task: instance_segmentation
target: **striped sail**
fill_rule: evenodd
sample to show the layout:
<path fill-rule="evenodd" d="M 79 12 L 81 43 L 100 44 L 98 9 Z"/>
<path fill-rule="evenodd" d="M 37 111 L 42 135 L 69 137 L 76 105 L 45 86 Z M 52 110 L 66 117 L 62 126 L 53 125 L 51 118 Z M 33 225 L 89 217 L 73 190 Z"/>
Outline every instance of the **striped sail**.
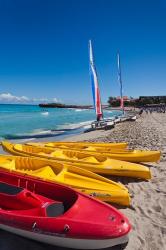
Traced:
<path fill-rule="evenodd" d="M 118 81 L 120 85 L 120 97 L 121 97 L 120 101 L 120 105 L 121 109 L 125 110 L 124 109 L 124 105 L 123 94 L 122 82 L 121 73 L 121 66 L 120 59 L 120 55 L 118 52 L 117 56 L 118 66 Z"/>
<path fill-rule="evenodd" d="M 89 44 L 89 51 L 90 67 L 91 80 L 92 86 L 92 91 L 94 106 L 96 114 L 97 120 L 101 120 L 103 117 L 101 102 L 99 87 L 98 82 L 96 69 L 94 63 L 93 57 L 92 44 L 90 39 Z"/>

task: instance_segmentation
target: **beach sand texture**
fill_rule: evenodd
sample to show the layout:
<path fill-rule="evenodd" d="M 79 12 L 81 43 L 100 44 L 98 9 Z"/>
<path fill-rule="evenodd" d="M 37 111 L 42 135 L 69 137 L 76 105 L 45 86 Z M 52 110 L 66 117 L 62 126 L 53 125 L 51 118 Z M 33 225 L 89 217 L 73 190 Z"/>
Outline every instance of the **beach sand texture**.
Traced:
<path fill-rule="evenodd" d="M 147 164 L 151 169 L 153 177 L 149 182 L 131 179 L 123 177 L 120 178 L 110 177 L 114 180 L 119 180 L 128 187 L 132 197 L 131 208 L 126 208 L 118 207 L 129 219 L 132 225 L 132 230 L 128 244 L 124 247 L 118 246 L 109 249 L 112 250 L 118 250 L 122 249 L 129 250 L 162 250 L 166 249 L 166 168 L 166 114 L 153 113 L 148 115 L 143 114 L 136 122 L 126 122 L 116 125 L 116 127 L 110 131 L 97 131 L 70 137 L 64 140 L 77 141 L 81 141 L 85 140 L 92 141 L 101 141 L 105 142 L 124 141 L 129 142 L 129 146 L 141 149 L 157 149 L 162 151 L 162 155 L 161 162 L 157 164 Z M 0 230 L 0 250 L 14 250 L 18 249 L 25 250 L 33 249 L 38 250 L 44 250 L 63 249 L 58 247 L 49 246 L 28 240 L 8 233 Z"/>
<path fill-rule="evenodd" d="M 82 135 L 75 137 L 70 137 L 70 141 L 81 140 L 111 142 L 116 142 L 124 141 L 129 142 L 129 146 L 132 148 L 144 149 L 161 150 L 162 152 L 161 162 L 157 164 L 145 164 L 150 167 L 152 174 L 152 180 L 146 182 L 144 181 L 132 180 L 125 178 L 110 178 L 115 180 L 119 180 L 127 186 L 132 196 L 131 206 L 130 208 L 120 209 L 129 219 L 132 225 L 133 229 L 130 235 L 130 239 L 128 245 L 124 248 L 127 250 L 162 250 L 166 249 L 166 114 L 153 113 L 151 114 L 143 114 L 142 117 L 138 118 L 136 122 L 127 122 L 119 124 L 111 131 L 102 131 L 92 132 L 88 134 Z M 95 139 L 95 133 L 99 137 Z M 119 249 L 118 247 L 114 249 Z"/>

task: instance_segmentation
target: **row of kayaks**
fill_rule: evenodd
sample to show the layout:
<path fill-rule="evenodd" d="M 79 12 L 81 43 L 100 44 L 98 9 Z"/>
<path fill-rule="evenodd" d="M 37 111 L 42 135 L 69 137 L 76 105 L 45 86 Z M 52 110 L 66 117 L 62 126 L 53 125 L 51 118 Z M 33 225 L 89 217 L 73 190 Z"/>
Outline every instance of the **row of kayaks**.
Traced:
<path fill-rule="evenodd" d="M 58 158 L 56 159 L 57 161 L 59 157 L 60 158 L 64 160 L 66 159 L 67 161 L 71 160 L 72 162 L 77 161 L 81 161 L 91 163 L 98 163 L 102 162 L 103 164 L 106 160 L 110 159 L 113 159 L 131 162 L 137 163 L 140 162 L 157 162 L 160 158 L 160 152 L 156 151 L 130 150 L 126 148 L 115 148 L 117 147 L 112 148 L 106 147 L 106 148 L 99 146 L 101 147 L 94 147 L 90 146 L 85 148 L 84 149 L 74 144 L 70 144 L 69 142 L 66 146 L 66 144 L 58 145 L 58 143 L 52 143 L 54 142 L 50 143 L 30 143 L 27 145 L 21 145 L 17 144 L 13 146 L 13 150 L 25 154 L 29 153 L 28 154 L 36 156 L 36 155 L 40 154 L 44 157 L 51 158 Z M 126 144 L 122 144 L 123 147 Z"/>
<path fill-rule="evenodd" d="M 43 146 L 39 146 L 22 144 L 14 144 L 7 142 L 2 142 L 2 147 L 8 152 L 14 155 L 27 156 L 34 157 L 47 160 L 51 160 L 59 162 L 65 166 L 66 164 L 72 166 L 78 167 L 96 173 L 106 175 L 125 176 L 138 178 L 145 179 L 151 179 L 151 174 L 149 168 L 139 164 L 123 161 L 113 159 L 109 157 L 95 156 L 89 152 L 85 152 L 69 150 L 65 151 L 60 148 L 56 148 L 56 149 Z M 158 160 L 161 154 L 159 154 L 156 160 Z"/>
<path fill-rule="evenodd" d="M 89 143 L 61 142 L 14 144 L 4 141 L 1 146 L 12 155 L 0 155 L 0 204 L 0 228 L 19 234 L 26 237 L 55 245 L 76 248 L 103 248 L 126 242 L 128 233 L 131 227 L 127 219 L 113 207 L 100 201 L 104 201 L 127 206 L 130 204 L 130 196 L 126 187 L 120 183 L 115 182 L 98 174 L 134 177 L 144 179 L 151 179 L 151 174 L 149 168 L 134 162 L 149 161 L 158 161 L 160 158 L 160 151 L 149 151 L 127 150 L 127 143 Z M 98 201 L 92 197 L 102 200 Z M 123 161 L 126 159 L 132 162 Z"/>

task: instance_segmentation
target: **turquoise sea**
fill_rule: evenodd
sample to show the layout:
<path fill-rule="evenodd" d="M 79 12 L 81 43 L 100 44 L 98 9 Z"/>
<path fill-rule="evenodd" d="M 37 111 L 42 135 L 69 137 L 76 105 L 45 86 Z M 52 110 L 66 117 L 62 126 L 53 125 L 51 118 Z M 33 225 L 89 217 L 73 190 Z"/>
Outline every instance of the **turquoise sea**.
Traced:
<path fill-rule="evenodd" d="M 7 139 L 32 139 L 49 137 L 56 136 L 61 136 L 78 133 L 82 132 L 86 127 L 90 123 L 95 120 L 95 114 L 94 110 L 74 109 L 65 109 L 53 108 L 45 109 L 41 108 L 37 105 L 18 105 L 0 104 L 0 140 Z M 104 111 L 104 118 L 113 117 L 121 114 L 120 111 Z"/>
<path fill-rule="evenodd" d="M 26 139 L 45 138 L 53 136 L 59 139 L 65 135 L 80 133 L 85 129 L 88 124 L 95 120 L 95 114 L 94 110 L 68 109 L 56 109 L 58 108 L 50 109 L 43 109 L 36 105 L 10 105 L 0 104 L 0 139 Z M 2 230 L 0 230 L 0 250 L 16 250 L 20 249 L 25 250 L 33 249 L 38 250 L 45 250 L 43 249 L 52 250 L 66 250 L 68 249 L 47 245 L 24 238 L 10 233 Z M 104 117 L 112 117 L 122 114 L 117 111 L 104 111 Z"/>

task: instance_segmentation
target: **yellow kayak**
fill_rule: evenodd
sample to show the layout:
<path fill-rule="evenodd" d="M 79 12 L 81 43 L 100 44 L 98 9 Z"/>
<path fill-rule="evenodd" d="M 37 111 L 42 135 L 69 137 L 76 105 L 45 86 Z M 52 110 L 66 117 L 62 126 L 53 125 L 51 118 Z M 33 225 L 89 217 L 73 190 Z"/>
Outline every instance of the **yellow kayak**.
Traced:
<path fill-rule="evenodd" d="M 71 187 L 90 195 L 100 199 L 104 201 L 115 203 L 128 206 L 130 202 L 130 199 L 128 191 L 122 184 L 117 183 L 86 170 L 70 165 L 55 162 L 50 160 L 31 157 L 11 156 L 5 155 L 0 155 L 0 167 L 8 171 L 16 172 L 20 174 L 28 175 L 45 180 L 53 182 L 57 182 L 63 184 L 65 184 Z"/>
<path fill-rule="evenodd" d="M 27 155 L 35 157 L 39 157 L 43 158 L 50 159 L 66 164 L 71 164 L 76 166 L 96 173 L 108 175 L 125 176 L 130 177 L 134 177 L 144 179 L 151 179 L 151 174 L 149 168 L 146 167 L 139 164 L 132 163 L 111 159 L 105 157 L 101 157 L 91 156 L 88 152 L 82 153 L 68 152 L 68 150 L 56 150 L 51 148 L 45 147 L 34 146 L 22 144 L 13 144 L 9 142 L 3 141 L 2 144 L 3 148 L 8 152 L 15 155 L 27 156 Z"/>
<path fill-rule="evenodd" d="M 41 144 L 44 144 L 53 147 L 62 147 L 67 149 L 72 147 L 72 148 L 76 149 L 91 150 L 96 151 L 100 150 L 104 151 L 113 150 L 122 150 L 127 148 L 128 144 L 129 143 L 124 142 L 120 143 L 105 143 L 87 142 L 74 142 L 60 141 L 56 142 L 58 141 L 54 142 L 41 142 Z"/>
<path fill-rule="evenodd" d="M 96 149 L 94 151 L 92 147 L 89 147 L 88 152 L 91 156 L 94 156 L 98 158 L 98 159 L 103 157 L 114 159 L 131 162 L 156 162 L 160 160 L 161 153 L 160 151 L 140 150 L 119 149 L 112 149 L 105 151 L 106 150 Z M 39 147 L 43 146 L 45 147 L 49 147 L 55 150 L 61 150 L 64 152 L 71 152 L 71 155 L 74 151 L 74 154 L 85 153 L 87 153 L 87 149 L 84 150 L 82 149 L 73 148 L 72 145 L 69 149 L 69 146 L 67 149 L 62 146 L 54 146 L 57 144 L 51 143 L 28 143 L 28 145 L 36 146 Z"/>

